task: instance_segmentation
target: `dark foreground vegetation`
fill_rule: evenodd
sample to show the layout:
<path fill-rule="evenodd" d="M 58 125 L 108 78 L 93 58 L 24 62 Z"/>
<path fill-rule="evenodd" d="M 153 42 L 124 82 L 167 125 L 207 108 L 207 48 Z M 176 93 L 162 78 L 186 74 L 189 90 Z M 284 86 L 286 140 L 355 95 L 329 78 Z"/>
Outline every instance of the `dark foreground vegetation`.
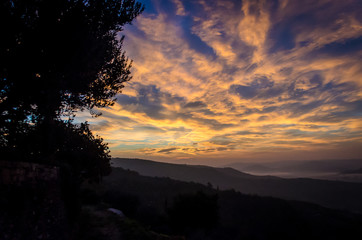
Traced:
<path fill-rule="evenodd" d="M 242 194 L 233 190 L 225 191 L 219 191 L 212 187 L 195 183 L 189 183 L 163 178 L 142 176 L 135 172 L 118 168 L 114 168 L 110 176 L 106 177 L 101 185 L 85 185 L 82 191 L 83 203 L 99 209 L 105 209 L 110 207 L 122 210 L 128 219 L 133 219 L 135 226 L 148 232 L 161 233 L 170 236 L 180 236 L 189 239 L 353 239 L 357 236 L 362 236 L 362 216 L 343 211 L 330 209 L 309 203 L 294 201 L 289 201 L 268 197 L 262 197 Z M 130 239 L 158 239 L 155 235 L 151 235 L 146 238 L 133 235 Z M 117 224 L 121 228 L 131 220 L 124 220 L 122 224 Z M 99 224 L 114 224 L 110 222 Z M 87 239 L 97 239 L 95 238 L 83 238 Z"/>
<path fill-rule="evenodd" d="M 358 183 L 302 178 L 289 179 L 270 176 L 257 176 L 244 173 L 231 168 L 218 168 L 198 165 L 172 164 L 139 159 L 113 158 L 112 162 L 114 166 L 132 170 L 146 176 L 161 177 L 169 177 L 173 179 L 189 182 L 191 181 L 204 184 L 210 183 L 216 187 L 223 190 L 234 189 L 243 193 L 264 196 L 270 196 L 290 200 L 306 201 L 331 208 L 346 210 L 358 213 L 362 213 L 362 183 Z"/>
<path fill-rule="evenodd" d="M 101 137 L 94 135 L 86 122 L 78 123 L 74 121 L 75 112 L 88 109 L 94 117 L 101 115 L 98 109 L 113 105 L 125 82 L 131 80 L 131 62 L 123 50 L 123 36 L 119 35 L 125 25 L 131 23 L 143 10 L 143 5 L 135 0 L 1 0 L 0 5 L 0 28 L 2 32 L 0 44 L 0 163 L 7 167 L 0 169 L 0 239 L 72 239 L 73 233 L 77 231 L 80 214 L 79 187 L 83 181 L 98 182 L 102 176 L 110 173 L 110 158 L 108 146 Z M 52 180 L 40 172 L 55 169 Z"/>

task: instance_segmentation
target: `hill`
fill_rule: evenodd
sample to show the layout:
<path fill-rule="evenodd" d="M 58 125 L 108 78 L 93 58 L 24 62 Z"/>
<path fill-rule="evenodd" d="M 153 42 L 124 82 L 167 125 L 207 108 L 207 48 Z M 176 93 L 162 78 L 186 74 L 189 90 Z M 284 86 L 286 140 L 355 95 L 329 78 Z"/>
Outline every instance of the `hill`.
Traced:
<path fill-rule="evenodd" d="M 92 188 L 97 190 L 97 196 L 93 196 L 93 201 L 122 210 L 128 218 L 136 220 L 148 231 L 169 235 L 192 240 L 223 239 L 231 240 L 238 239 L 351 239 L 362 234 L 362 216 L 343 211 L 327 209 L 314 204 L 293 201 L 289 201 L 268 197 L 262 197 L 247 195 L 231 190 L 225 191 L 217 190 L 211 187 L 196 183 L 189 183 L 166 178 L 142 176 L 133 171 L 117 168 L 113 168 L 111 175 L 106 177 L 101 185 Z M 92 201 L 88 190 L 88 196 L 82 200 Z M 141 237 L 131 239 L 143 239 Z"/>
<path fill-rule="evenodd" d="M 136 159 L 128 159 L 116 158 L 112 160 L 114 166 L 135 171 L 145 176 L 162 177 L 167 177 L 178 180 L 206 184 L 211 184 L 215 187 L 223 190 L 234 189 L 246 194 L 254 194 L 262 196 L 270 196 L 290 200 L 296 200 L 314 203 L 330 208 L 341 209 L 362 213 L 362 183 L 356 183 L 322 180 L 301 178 L 295 179 L 285 179 L 277 177 L 267 176 L 256 176 L 240 172 L 232 168 L 216 168 L 205 166 L 184 165 L 178 164 L 163 163 L 146 160 Z"/>
<path fill-rule="evenodd" d="M 341 172 L 344 174 L 362 174 L 362 168 L 358 168 L 360 169 L 348 170 Z"/>

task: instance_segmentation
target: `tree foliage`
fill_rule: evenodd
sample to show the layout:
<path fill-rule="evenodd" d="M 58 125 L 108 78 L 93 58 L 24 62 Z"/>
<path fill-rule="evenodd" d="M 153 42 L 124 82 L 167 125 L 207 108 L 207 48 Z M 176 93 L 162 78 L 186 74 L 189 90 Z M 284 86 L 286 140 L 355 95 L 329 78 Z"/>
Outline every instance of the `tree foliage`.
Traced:
<path fill-rule="evenodd" d="M 0 9 L 1 27 L 5 32 L 1 39 L 0 58 L 1 100 L 6 106 L 16 108 L 22 107 L 37 117 L 55 116 L 70 110 L 84 108 L 102 107 L 112 105 L 114 101 L 114 97 L 123 87 L 123 83 L 131 79 L 130 72 L 131 63 L 127 58 L 122 50 L 123 37 L 119 38 L 117 34 L 122 30 L 124 25 L 131 22 L 142 10 L 142 6 L 133 0 L 107 0 L 102 1 L 96 0 L 83 1 L 77 0 L 4 0 Z M 3 116 L 5 110 L 1 109 Z"/>
<path fill-rule="evenodd" d="M 44 154 L 51 158 L 59 158 L 60 154 L 58 148 L 65 153 L 73 152 L 72 158 L 88 152 L 99 151 L 93 154 L 101 159 L 109 157 L 108 150 L 101 140 L 93 136 L 87 125 L 73 126 L 70 120 L 66 125 L 63 121 L 64 117 L 72 117 L 75 111 L 110 106 L 114 103 L 116 94 L 121 92 L 125 82 L 131 79 L 130 70 L 132 62 L 127 58 L 122 48 L 123 37 L 118 34 L 128 24 L 143 11 L 143 6 L 134 0 L 3 0 L 0 4 L 0 27 L 2 31 L 0 42 L 0 143 L 2 150 L 13 153 L 29 147 L 41 152 L 25 151 L 26 153 L 38 155 Z M 62 134 L 80 140 L 72 142 L 78 150 L 70 149 L 66 138 L 59 144 L 59 138 Z M 37 142 L 25 142 L 35 133 L 41 135 Z M 91 150 L 92 143 L 96 150 Z M 27 158 L 32 158 L 30 154 Z M 104 155 L 99 154 L 103 151 Z"/>
<path fill-rule="evenodd" d="M 54 140 L 50 146 L 44 144 L 47 139 L 47 135 L 43 132 L 48 130 L 45 125 L 39 125 L 24 134 L 22 138 L 17 141 L 18 145 L 17 149 L 21 149 L 23 151 L 12 151 L 11 154 L 12 158 L 23 159 L 25 156 L 27 161 L 36 162 L 49 163 L 49 158 L 51 158 L 51 162 L 59 164 L 62 167 L 70 168 L 73 174 L 78 177 L 80 181 L 84 180 L 99 181 L 101 176 L 107 175 L 110 171 L 110 167 L 109 162 L 110 158 L 109 149 L 106 143 L 104 143 L 102 138 L 93 135 L 87 123 L 83 123 L 76 125 L 68 122 L 56 121 L 52 126 L 52 136 Z M 48 155 L 49 146 L 52 156 Z"/>

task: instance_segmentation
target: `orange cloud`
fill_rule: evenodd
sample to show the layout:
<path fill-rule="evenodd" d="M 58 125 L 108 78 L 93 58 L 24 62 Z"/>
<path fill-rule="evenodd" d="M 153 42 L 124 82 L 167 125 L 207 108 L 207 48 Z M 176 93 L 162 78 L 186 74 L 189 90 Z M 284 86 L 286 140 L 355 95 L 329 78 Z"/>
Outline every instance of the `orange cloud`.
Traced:
<path fill-rule="evenodd" d="M 362 72 L 360 64 L 362 40 L 362 21 L 358 14 L 361 7 L 354 0 L 326 2 L 322 1 L 280 1 L 278 5 L 272 1 L 225 1 L 222 3 L 205 1 L 185 2 L 177 0 L 170 1 L 174 6 L 172 11 L 158 4 L 155 12 L 146 12 L 130 27 L 126 28 L 125 50 L 133 61 L 133 79 L 126 87 L 114 106 L 103 110 L 103 116 L 94 119 L 83 113 L 78 115 L 79 121 L 89 120 L 95 132 L 109 142 L 113 156 L 140 157 L 163 160 L 201 161 L 218 158 L 233 162 L 237 159 L 294 158 L 303 151 L 309 152 L 308 158 L 338 155 L 334 149 L 341 149 L 349 143 L 354 146 L 362 143 Z M 356 157 L 361 153 L 355 147 L 352 155 Z"/>

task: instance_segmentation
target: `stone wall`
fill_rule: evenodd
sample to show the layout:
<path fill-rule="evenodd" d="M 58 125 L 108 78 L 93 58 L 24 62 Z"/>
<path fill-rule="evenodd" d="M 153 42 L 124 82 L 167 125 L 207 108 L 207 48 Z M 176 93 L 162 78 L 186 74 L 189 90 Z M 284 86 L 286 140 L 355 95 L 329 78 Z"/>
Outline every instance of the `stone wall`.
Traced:
<path fill-rule="evenodd" d="M 66 218 L 64 202 L 62 198 L 61 184 L 58 167 L 32 163 L 18 162 L 8 162 L 0 161 L 0 240 L 6 240 L 25 239 L 29 240 L 36 239 L 69 239 L 67 222 Z"/>
<path fill-rule="evenodd" d="M 10 162 L 0 161 L 0 184 L 5 185 L 13 185 L 20 186 L 26 184 L 32 184 L 36 185 L 40 182 L 50 182 L 59 180 L 59 168 L 55 166 L 41 165 L 41 164 L 22 162 Z"/>

